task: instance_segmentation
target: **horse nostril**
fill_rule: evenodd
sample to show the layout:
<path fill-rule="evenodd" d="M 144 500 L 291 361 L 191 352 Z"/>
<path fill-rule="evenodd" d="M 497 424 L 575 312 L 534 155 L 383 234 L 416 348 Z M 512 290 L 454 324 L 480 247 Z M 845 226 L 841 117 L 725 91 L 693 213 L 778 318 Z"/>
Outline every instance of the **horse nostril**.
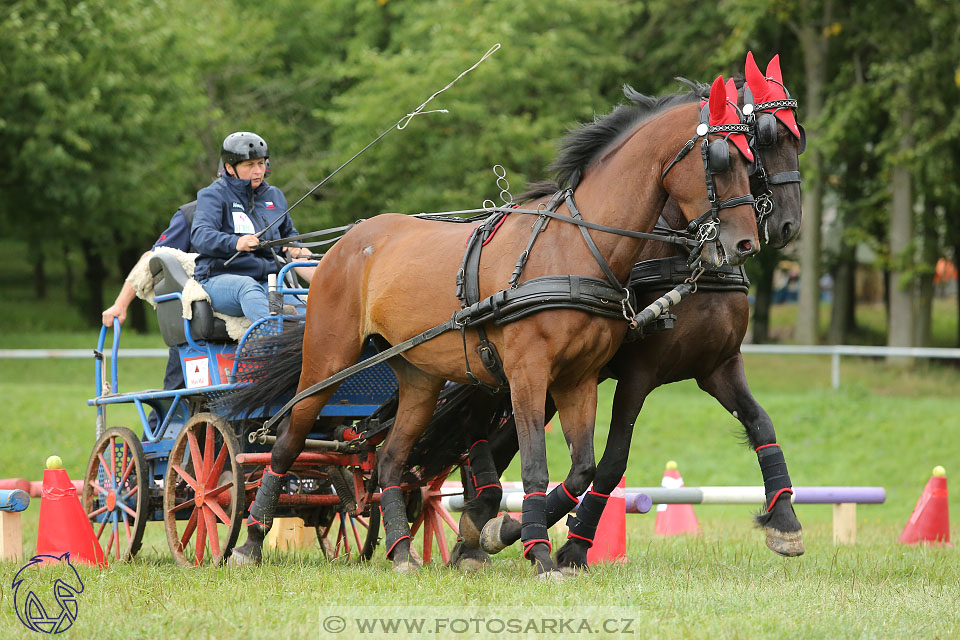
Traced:
<path fill-rule="evenodd" d="M 782 228 L 782 236 L 785 240 L 790 238 L 793 230 L 791 222 L 785 222 Z"/>
<path fill-rule="evenodd" d="M 742 240 L 738 245 L 738 251 L 743 255 L 749 255 L 753 253 L 753 246 L 751 240 Z"/>

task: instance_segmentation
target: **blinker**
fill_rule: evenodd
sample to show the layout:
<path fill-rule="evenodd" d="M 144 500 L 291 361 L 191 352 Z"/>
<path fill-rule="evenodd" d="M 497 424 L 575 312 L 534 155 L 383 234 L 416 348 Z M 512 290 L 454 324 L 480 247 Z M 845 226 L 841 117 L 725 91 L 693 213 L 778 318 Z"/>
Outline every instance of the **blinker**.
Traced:
<path fill-rule="evenodd" d="M 722 173 L 726 171 L 730 168 L 730 160 L 729 149 L 726 138 L 722 138 L 709 143 L 707 153 L 710 173 L 714 175 Z"/>

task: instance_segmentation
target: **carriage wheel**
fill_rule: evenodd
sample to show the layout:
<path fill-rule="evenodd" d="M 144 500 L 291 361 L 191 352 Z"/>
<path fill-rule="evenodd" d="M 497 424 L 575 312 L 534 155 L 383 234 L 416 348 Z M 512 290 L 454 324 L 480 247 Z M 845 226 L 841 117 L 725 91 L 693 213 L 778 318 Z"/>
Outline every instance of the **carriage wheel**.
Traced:
<path fill-rule="evenodd" d="M 140 548 L 147 519 L 150 499 L 149 477 L 144 453 L 140 440 L 131 430 L 124 427 L 112 427 L 103 433 L 95 444 L 87 466 L 82 493 L 83 508 L 106 555 L 120 561 L 131 560 Z"/>
<path fill-rule="evenodd" d="M 236 458 L 239 448 L 239 443 L 230 425 L 216 414 L 200 413 L 189 419 L 176 439 L 170 454 L 164 486 L 164 520 L 169 548 L 178 564 L 186 566 L 199 566 L 205 563 L 219 564 L 228 556 L 238 538 L 245 505 L 242 501 L 243 476 Z"/>
<path fill-rule="evenodd" d="M 316 527 L 317 535 L 321 550 L 325 557 L 330 560 L 336 560 L 340 558 L 358 557 L 361 561 L 370 561 L 379 541 L 380 517 L 380 509 L 375 505 L 371 510 L 371 515 L 367 518 L 360 516 L 351 516 L 342 510 L 338 511 L 329 525 Z"/>

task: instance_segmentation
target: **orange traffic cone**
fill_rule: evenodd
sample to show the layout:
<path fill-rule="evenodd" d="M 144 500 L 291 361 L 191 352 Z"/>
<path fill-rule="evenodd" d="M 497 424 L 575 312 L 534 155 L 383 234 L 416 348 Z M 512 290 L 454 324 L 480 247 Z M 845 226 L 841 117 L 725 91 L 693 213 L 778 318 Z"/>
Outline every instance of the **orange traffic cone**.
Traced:
<path fill-rule="evenodd" d="M 60 468 L 59 458 L 54 461 L 52 456 L 44 473 L 38 528 L 36 554 L 59 556 L 66 552 L 70 552 L 70 561 L 95 565 L 102 568 L 108 565 L 101 547 L 95 535 L 90 521 L 85 513 L 77 495 L 77 491 L 64 469 Z"/>
<path fill-rule="evenodd" d="M 939 545 L 952 546 L 949 537 L 949 517 L 947 484 L 944 467 L 938 465 L 933 470 L 932 476 L 926 485 L 916 505 L 914 510 L 899 539 L 900 543 L 913 544 L 924 542 Z"/>
<path fill-rule="evenodd" d="M 657 505 L 657 512 L 655 524 L 655 535 L 669 536 L 687 533 L 698 535 L 700 531 L 698 522 L 692 506 L 688 504 L 661 504 Z M 666 466 L 661 485 L 665 488 L 671 489 L 684 487 L 683 479 L 677 469 L 677 462 L 669 461 Z"/>
<path fill-rule="evenodd" d="M 609 497 L 602 513 L 592 545 L 587 552 L 587 559 L 589 565 L 607 562 L 626 562 L 626 505 L 625 478 L 622 477 L 617 486 Z"/>

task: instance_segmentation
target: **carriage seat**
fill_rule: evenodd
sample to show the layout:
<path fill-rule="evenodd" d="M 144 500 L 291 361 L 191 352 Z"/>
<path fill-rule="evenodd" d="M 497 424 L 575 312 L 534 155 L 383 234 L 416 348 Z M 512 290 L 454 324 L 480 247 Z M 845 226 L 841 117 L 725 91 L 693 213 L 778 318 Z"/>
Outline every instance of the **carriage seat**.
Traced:
<path fill-rule="evenodd" d="M 149 266 L 153 281 L 154 296 L 178 292 L 182 292 L 190 278 L 175 256 L 165 253 L 156 253 L 149 258 Z M 229 336 L 224 320 L 215 317 L 212 307 L 207 300 L 199 300 L 191 303 L 192 317 L 190 322 L 191 336 L 194 340 L 218 342 L 230 342 L 234 340 Z M 157 303 L 158 322 L 164 342 L 169 346 L 178 346 L 187 342 L 184 329 L 183 307 L 179 298 Z"/>

